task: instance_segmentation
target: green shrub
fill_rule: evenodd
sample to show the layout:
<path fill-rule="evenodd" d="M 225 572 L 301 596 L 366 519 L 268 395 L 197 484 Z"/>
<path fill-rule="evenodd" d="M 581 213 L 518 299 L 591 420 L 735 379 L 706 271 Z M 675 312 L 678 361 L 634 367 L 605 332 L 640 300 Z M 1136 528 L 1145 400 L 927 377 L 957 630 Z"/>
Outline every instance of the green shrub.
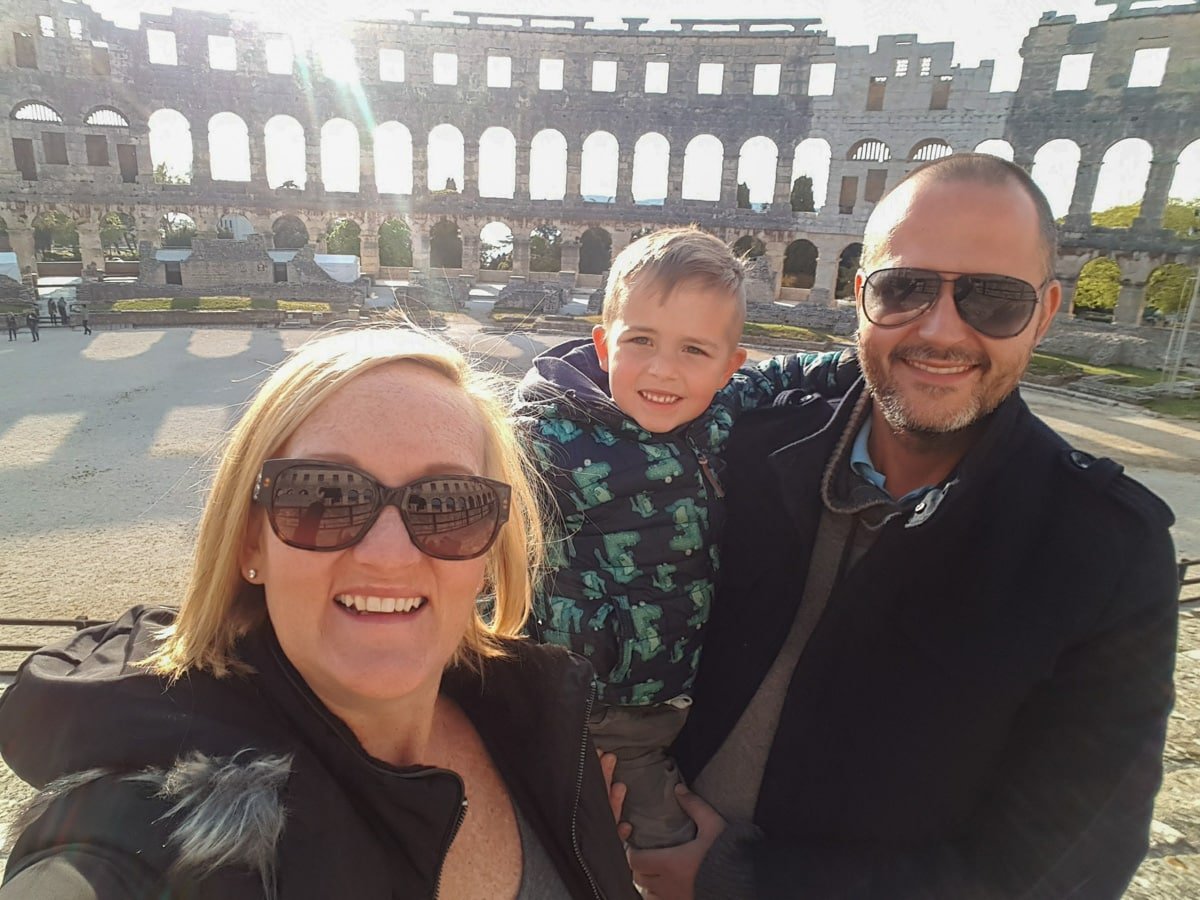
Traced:
<path fill-rule="evenodd" d="M 331 312 L 331 305 L 326 302 L 308 301 L 276 300 L 278 310 L 288 312 L 326 313 Z"/>

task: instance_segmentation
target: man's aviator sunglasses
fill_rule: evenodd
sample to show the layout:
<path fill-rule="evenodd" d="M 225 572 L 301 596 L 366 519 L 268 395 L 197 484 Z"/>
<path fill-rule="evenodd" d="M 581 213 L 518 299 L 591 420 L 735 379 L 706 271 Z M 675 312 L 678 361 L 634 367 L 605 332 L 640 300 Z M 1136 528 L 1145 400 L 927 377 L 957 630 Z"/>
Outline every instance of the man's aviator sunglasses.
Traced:
<path fill-rule="evenodd" d="M 952 282 L 952 295 L 958 313 L 964 322 L 983 335 L 993 338 L 1009 338 L 1020 334 L 1031 321 L 1042 291 L 1053 279 L 1053 274 L 1037 287 L 1023 280 L 1008 275 L 944 273 L 925 269 L 903 267 L 876 270 L 868 275 L 863 284 L 863 311 L 869 321 L 877 326 L 886 328 L 902 326 L 918 318 L 935 304 L 944 281 Z"/>
<path fill-rule="evenodd" d="M 396 506 L 413 544 L 425 555 L 442 560 L 475 559 L 488 551 L 509 516 L 511 488 L 506 484 L 479 476 L 463 474 L 430 475 L 396 487 L 384 486 L 368 473 L 349 465 L 309 459 L 270 459 L 264 463 L 253 490 L 252 501 L 264 508 L 274 533 L 288 546 L 314 551 L 338 551 L 360 542 L 388 505 Z"/>

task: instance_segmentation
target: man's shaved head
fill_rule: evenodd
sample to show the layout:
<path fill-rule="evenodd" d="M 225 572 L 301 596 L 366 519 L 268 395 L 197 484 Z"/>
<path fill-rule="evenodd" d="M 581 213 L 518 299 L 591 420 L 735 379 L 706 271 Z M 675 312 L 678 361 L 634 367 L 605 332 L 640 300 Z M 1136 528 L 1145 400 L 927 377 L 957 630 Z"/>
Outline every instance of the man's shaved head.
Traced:
<path fill-rule="evenodd" d="M 1029 197 L 1037 211 L 1044 254 L 1046 278 L 1053 276 L 1057 256 L 1058 232 L 1053 213 L 1042 191 L 1025 171 L 1015 164 L 989 154 L 971 153 L 958 153 L 921 165 L 903 178 L 877 205 L 866 225 L 860 266 L 868 274 L 876 268 L 879 260 L 884 255 L 892 233 L 901 222 L 912 195 L 921 185 L 931 183 L 962 182 L 987 185 L 1017 184 Z"/>

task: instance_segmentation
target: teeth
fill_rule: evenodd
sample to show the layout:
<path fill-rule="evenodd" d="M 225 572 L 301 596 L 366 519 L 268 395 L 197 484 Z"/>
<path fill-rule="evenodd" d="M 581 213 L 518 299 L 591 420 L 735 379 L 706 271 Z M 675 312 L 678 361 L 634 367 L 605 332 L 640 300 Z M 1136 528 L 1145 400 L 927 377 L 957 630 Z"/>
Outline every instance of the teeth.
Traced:
<path fill-rule="evenodd" d="M 973 367 L 969 365 L 957 366 L 935 366 L 914 360 L 906 360 L 910 365 L 918 369 L 935 374 L 958 374 L 969 371 Z"/>
<path fill-rule="evenodd" d="M 666 404 L 676 402 L 679 398 L 678 396 L 669 394 L 660 394 L 648 391 L 641 391 L 642 396 L 652 402 Z"/>
<path fill-rule="evenodd" d="M 340 594 L 335 596 L 335 601 L 348 609 L 353 609 L 360 613 L 402 613 L 414 611 L 422 606 L 424 602 L 424 597 L 386 597 L 359 595 Z"/>

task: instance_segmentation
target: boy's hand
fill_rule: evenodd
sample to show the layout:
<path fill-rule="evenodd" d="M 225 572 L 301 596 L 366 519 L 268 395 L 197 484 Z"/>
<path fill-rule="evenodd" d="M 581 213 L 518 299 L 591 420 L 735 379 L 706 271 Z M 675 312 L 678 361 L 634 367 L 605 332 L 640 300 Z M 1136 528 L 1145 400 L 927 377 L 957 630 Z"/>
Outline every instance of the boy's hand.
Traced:
<path fill-rule="evenodd" d="M 627 854 L 636 884 L 643 889 L 646 900 L 693 900 L 695 891 L 695 879 L 701 864 L 712 845 L 728 824 L 713 807 L 681 784 L 675 790 L 681 807 L 693 820 L 697 827 L 697 837 L 689 842 L 675 847 L 645 850 L 629 850 Z"/>
<path fill-rule="evenodd" d="M 622 841 L 628 840 L 633 827 L 627 823 L 621 821 L 621 814 L 627 790 L 626 785 L 620 782 L 614 783 L 613 776 L 617 760 L 615 754 L 602 752 L 597 750 L 603 775 L 608 792 L 608 796 L 614 819 L 618 827 L 618 834 Z"/>

